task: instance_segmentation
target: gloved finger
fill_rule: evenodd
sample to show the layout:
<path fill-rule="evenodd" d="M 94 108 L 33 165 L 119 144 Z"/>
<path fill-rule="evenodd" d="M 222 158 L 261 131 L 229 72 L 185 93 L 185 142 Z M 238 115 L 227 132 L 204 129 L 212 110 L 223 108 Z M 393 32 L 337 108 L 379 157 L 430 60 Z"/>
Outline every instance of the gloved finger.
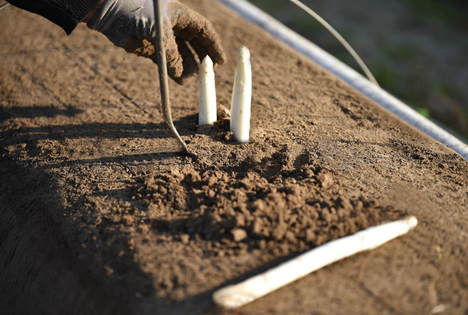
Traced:
<path fill-rule="evenodd" d="M 171 31 L 166 31 L 164 40 L 166 51 L 166 58 L 168 75 L 176 82 L 183 85 L 183 79 L 184 79 L 198 72 L 198 65 L 191 50 L 183 40 L 175 39 Z M 157 64 L 157 55 L 153 43 L 147 40 L 143 40 L 138 49 L 131 51 L 138 55 L 150 58 L 153 62 Z"/>
<path fill-rule="evenodd" d="M 182 77 L 184 69 L 183 60 L 182 56 L 179 52 L 178 46 L 171 30 L 167 31 L 165 31 L 164 42 L 166 51 L 166 55 L 167 67 L 168 74 L 172 79 L 176 81 Z M 155 61 L 157 60 L 152 60 Z"/>
<path fill-rule="evenodd" d="M 210 56 L 214 63 L 223 64 L 226 58 L 218 35 L 214 30 L 213 26 L 206 18 L 182 4 L 175 2 L 171 2 L 169 5 L 169 10 L 172 24 L 175 36 L 190 43 L 198 55 L 201 61 L 206 55 Z"/>
<path fill-rule="evenodd" d="M 143 56 L 147 57 L 154 52 L 152 50 L 148 51 L 147 47 L 147 43 L 143 40 L 137 37 L 127 33 L 123 32 L 115 32 L 110 31 L 102 33 L 114 44 L 119 47 L 123 48 L 129 53 L 134 53 L 139 56 Z"/>
<path fill-rule="evenodd" d="M 180 82 L 176 81 L 181 84 L 182 84 L 182 80 L 186 78 L 190 77 L 194 75 L 198 72 L 199 67 L 197 62 L 192 52 L 185 41 L 182 40 L 177 38 L 176 42 L 178 46 L 179 53 L 181 56 L 183 60 L 183 73 Z"/>
<path fill-rule="evenodd" d="M 190 44 L 197 54 L 199 58 L 199 59 L 201 63 L 208 54 L 209 56 L 209 53 L 206 47 L 202 44 L 198 38 L 199 37 L 196 37 L 191 40 L 190 39 Z"/>

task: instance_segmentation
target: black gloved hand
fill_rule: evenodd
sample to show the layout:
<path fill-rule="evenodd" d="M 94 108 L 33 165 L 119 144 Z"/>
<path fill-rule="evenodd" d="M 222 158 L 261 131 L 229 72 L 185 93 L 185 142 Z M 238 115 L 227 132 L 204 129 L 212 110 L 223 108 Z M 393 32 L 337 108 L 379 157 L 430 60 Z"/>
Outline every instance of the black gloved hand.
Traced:
<path fill-rule="evenodd" d="M 201 62 L 206 55 L 210 56 L 214 63 L 221 64 L 225 63 L 225 57 L 220 40 L 211 23 L 201 15 L 175 0 L 163 0 L 164 23 L 164 41 L 166 50 L 168 71 L 169 76 L 177 82 L 181 84 L 183 79 L 198 73 L 198 64 L 189 46 L 190 45 L 196 53 Z M 154 45 L 156 38 L 155 22 L 153 4 L 153 0 L 105 0 L 102 5 L 88 21 L 87 26 L 92 29 L 98 30 L 108 37 L 115 45 L 123 48 L 128 52 L 149 58 L 157 63 Z"/>

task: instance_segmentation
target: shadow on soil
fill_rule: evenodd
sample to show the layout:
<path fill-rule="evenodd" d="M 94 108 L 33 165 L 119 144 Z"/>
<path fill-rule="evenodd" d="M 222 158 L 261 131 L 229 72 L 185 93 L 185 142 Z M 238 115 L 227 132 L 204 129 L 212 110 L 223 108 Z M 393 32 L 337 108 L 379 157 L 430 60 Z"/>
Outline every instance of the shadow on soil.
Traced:
<path fill-rule="evenodd" d="M 132 138 L 152 139 L 157 138 L 167 138 L 172 136 L 168 131 L 166 123 L 145 123 L 147 124 L 133 123 L 128 124 L 122 123 L 85 123 L 83 124 L 77 124 L 49 126 L 35 127 L 26 127 L 14 128 L 0 132 L 0 139 L 7 139 L 8 145 L 13 144 L 25 143 L 32 140 L 58 140 L 88 138 L 104 138 L 109 139 Z M 73 117 L 83 112 L 74 106 L 67 106 L 65 109 L 51 106 L 43 107 L 18 107 L 6 108 L 0 107 L 0 124 L 8 119 L 21 118 L 27 118 L 46 117 L 50 118 L 62 115 L 69 117 Z M 181 133 L 188 133 L 196 131 L 197 127 L 196 123 L 198 115 L 188 115 L 174 122 L 174 124 Z"/>
<path fill-rule="evenodd" d="M 116 163 L 133 163 L 137 162 L 141 165 L 142 162 L 146 162 L 151 163 L 157 161 L 162 161 L 171 157 L 176 157 L 181 156 L 182 153 L 178 152 L 158 152 L 160 153 L 155 153 L 123 155 L 90 159 L 82 159 L 62 162 L 60 163 L 52 164 L 42 167 L 44 169 L 49 169 L 66 166 L 87 165 L 101 164 Z"/>
<path fill-rule="evenodd" d="M 12 144 L 28 143 L 33 140 L 46 139 L 62 140 L 81 137 L 132 138 L 148 138 L 161 137 L 161 131 L 166 129 L 164 124 L 97 124 L 91 124 L 21 128 L 0 132 L 0 201 L 2 206 L 0 210 L 0 260 L 1 264 L 0 279 L 2 284 L 0 308 L 9 314 L 35 313 L 33 312 L 80 314 L 132 314 L 141 300 L 135 297 L 136 292 L 153 297 L 155 290 L 151 276 L 142 271 L 135 262 L 132 252 L 128 251 L 129 236 L 118 223 L 107 221 L 101 236 L 103 244 L 97 244 L 86 237 L 84 231 L 95 229 L 92 213 L 77 216 L 76 209 L 64 205 L 59 184 L 48 171 L 49 167 L 26 167 L 17 161 L 5 147 Z M 196 313 L 219 313 L 210 298 L 216 287 L 199 295 L 190 297 L 174 304 L 165 299 L 149 298 L 148 309 L 167 314 Z M 128 161 L 146 161 L 163 160 L 178 153 L 140 154 L 62 162 L 51 167 L 59 167 Z M 53 117 L 59 115 L 77 115 L 80 111 L 71 109 L 63 110 L 52 108 L 46 110 L 33 108 L 23 109 L 13 109 L 14 117 Z M 96 194 L 104 196 L 129 196 L 121 200 L 138 205 L 130 199 L 132 187 L 122 190 L 108 190 Z M 285 260 L 290 256 L 271 262 L 223 285 L 238 282 Z M 189 116 L 177 121 L 175 125 L 187 132 L 192 128 L 187 122 L 195 120 L 196 116 Z M 95 255 L 119 257 L 112 265 L 99 264 L 100 259 Z M 11 118 L 1 115 L 1 121 Z"/>
<path fill-rule="evenodd" d="M 57 182 L 45 172 L 19 165 L 0 148 L 1 161 L 0 170 L 0 223 L 0 262 L 2 267 L 0 273 L 1 291 L 0 307 L 5 314 L 30 314 L 37 313 L 60 314 L 127 314 L 128 307 L 124 302 L 118 302 L 106 288 L 107 279 L 103 279 L 104 271 L 99 272 L 79 258 L 76 244 L 71 243 L 72 234 L 82 227 L 79 221 L 66 220 L 70 214 L 63 210 Z M 82 246 L 86 247 L 86 241 L 82 241 Z M 64 221 L 70 221 L 64 226 Z"/>
<path fill-rule="evenodd" d="M 85 124 L 38 127 L 22 127 L 14 131 L 15 138 L 11 140 L 12 144 L 23 143 L 30 139 L 39 140 L 60 140 L 86 138 L 106 138 L 110 139 L 129 138 L 166 138 L 170 135 L 163 132 L 166 128 L 165 124 L 156 123 L 140 124 L 126 124 L 104 123 L 89 123 Z"/>
<path fill-rule="evenodd" d="M 25 106 L 23 107 L 7 107 L 9 108 L 0 107 L 0 123 L 1 123 L 11 118 L 24 118 L 47 117 L 65 116 L 70 117 L 75 116 L 83 112 L 81 110 L 73 106 L 67 106 L 60 108 L 53 106 Z"/>
<path fill-rule="evenodd" d="M 113 244 L 103 249 L 94 247 L 92 242 L 84 239 L 77 244 L 75 235 L 82 235 L 77 231 L 91 228 L 85 221 L 65 218 L 75 216 L 62 205 L 57 182 L 45 171 L 20 166 L 7 156 L 6 152 L 1 150 L 2 162 L 0 169 L 1 189 L 0 200 L 3 206 L 0 212 L 1 221 L 0 232 L 0 247 L 2 267 L 0 274 L 0 280 L 8 290 L 3 290 L 0 305 L 9 314 L 31 313 L 39 310 L 49 313 L 90 314 L 131 314 L 139 300 L 134 297 L 136 291 L 146 296 L 155 295 L 151 276 L 142 271 L 134 261 L 133 254 L 128 252 L 128 234 L 121 230 L 118 224 L 107 222 L 111 234 L 107 235 L 103 231 L 102 239 L 107 242 L 111 236 Z M 215 314 L 220 313 L 211 300 L 211 295 L 219 286 L 199 295 L 189 297 L 181 302 L 173 303 L 164 299 L 150 298 L 149 309 L 166 314 Z M 239 282 L 271 267 L 295 255 L 290 255 L 270 262 L 222 285 L 223 286 Z M 109 255 L 117 257 L 122 252 L 128 253 L 114 260 L 116 265 L 89 265 L 85 262 L 96 261 L 95 255 Z M 99 193 L 103 195 L 130 195 L 129 190 L 117 191 L 110 190 Z M 40 283 L 40 289 L 34 290 L 36 283 Z M 111 275 L 108 271 L 108 266 L 115 271 Z M 60 216 L 68 223 L 60 222 Z M 174 240 L 180 233 L 174 232 Z"/>
<path fill-rule="evenodd" d="M 296 253 L 275 259 L 262 265 L 261 267 L 255 268 L 248 272 L 238 277 L 225 282 L 221 285 L 206 291 L 201 294 L 189 297 L 177 303 L 171 303 L 161 300 L 151 300 L 152 306 L 147 308 L 152 311 L 153 315 L 156 311 L 159 314 L 171 315 L 176 315 L 185 314 L 196 315 L 200 314 L 209 315 L 218 315 L 227 314 L 228 312 L 215 304 L 212 300 L 212 296 L 215 291 L 230 285 L 234 285 L 266 271 L 286 261 L 298 256 L 301 253 Z"/>

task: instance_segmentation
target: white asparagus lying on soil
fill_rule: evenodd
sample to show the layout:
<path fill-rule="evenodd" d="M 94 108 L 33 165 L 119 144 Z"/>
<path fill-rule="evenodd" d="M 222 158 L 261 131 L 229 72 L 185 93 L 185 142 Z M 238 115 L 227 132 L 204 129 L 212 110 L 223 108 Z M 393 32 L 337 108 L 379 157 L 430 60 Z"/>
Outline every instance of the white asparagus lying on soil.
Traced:
<path fill-rule="evenodd" d="M 239 48 L 238 61 L 234 82 L 233 92 L 231 102 L 231 111 L 230 130 L 237 141 L 241 143 L 247 143 L 249 140 L 250 125 L 251 109 L 252 87 L 252 76 L 250 58 L 250 51 L 246 47 L 242 46 Z"/>
<path fill-rule="evenodd" d="M 233 309 L 242 306 L 259 298 L 277 289 L 303 277 L 308 274 L 332 263 L 360 252 L 373 249 L 397 237 L 407 233 L 417 225 L 417 218 L 413 216 L 406 219 L 384 224 L 366 229 L 355 234 L 332 241 L 300 255 L 293 259 L 267 271 L 244 281 L 236 285 L 229 286 L 217 291 L 213 294 L 213 299 L 216 304 L 228 309 Z"/>
<path fill-rule="evenodd" d="M 200 82 L 201 86 L 200 91 L 199 117 L 198 124 L 201 125 L 206 125 L 215 123 L 217 119 L 216 96 L 215 80 L 215 76 L 213 68 L 213 63 L 210 57 L 206 56 L 203 60 L 201 65 L 200 74 Z"/>

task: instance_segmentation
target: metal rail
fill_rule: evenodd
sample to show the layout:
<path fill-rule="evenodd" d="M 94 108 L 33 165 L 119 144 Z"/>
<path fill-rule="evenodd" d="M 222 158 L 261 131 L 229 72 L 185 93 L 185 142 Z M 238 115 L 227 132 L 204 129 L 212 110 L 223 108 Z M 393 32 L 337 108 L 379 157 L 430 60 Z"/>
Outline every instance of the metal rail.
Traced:
<path fill-rule="evenodd" d="M 468 160 L 468 145 L 447 131 L 438 126 L 421 115 L 404 103 L 384 90 L 374 84 L 357 72 L 308 40 L 285 26 L 272 17 L 250 3 L 244 0 L 217 0 L 226 5 L 239 14 L 245 19 L 259 26 L 276 38 L 332 73 L 339 77 L 351 86 L 406 122 L 438 141 L 450 147 L 455 151 Z"/>

